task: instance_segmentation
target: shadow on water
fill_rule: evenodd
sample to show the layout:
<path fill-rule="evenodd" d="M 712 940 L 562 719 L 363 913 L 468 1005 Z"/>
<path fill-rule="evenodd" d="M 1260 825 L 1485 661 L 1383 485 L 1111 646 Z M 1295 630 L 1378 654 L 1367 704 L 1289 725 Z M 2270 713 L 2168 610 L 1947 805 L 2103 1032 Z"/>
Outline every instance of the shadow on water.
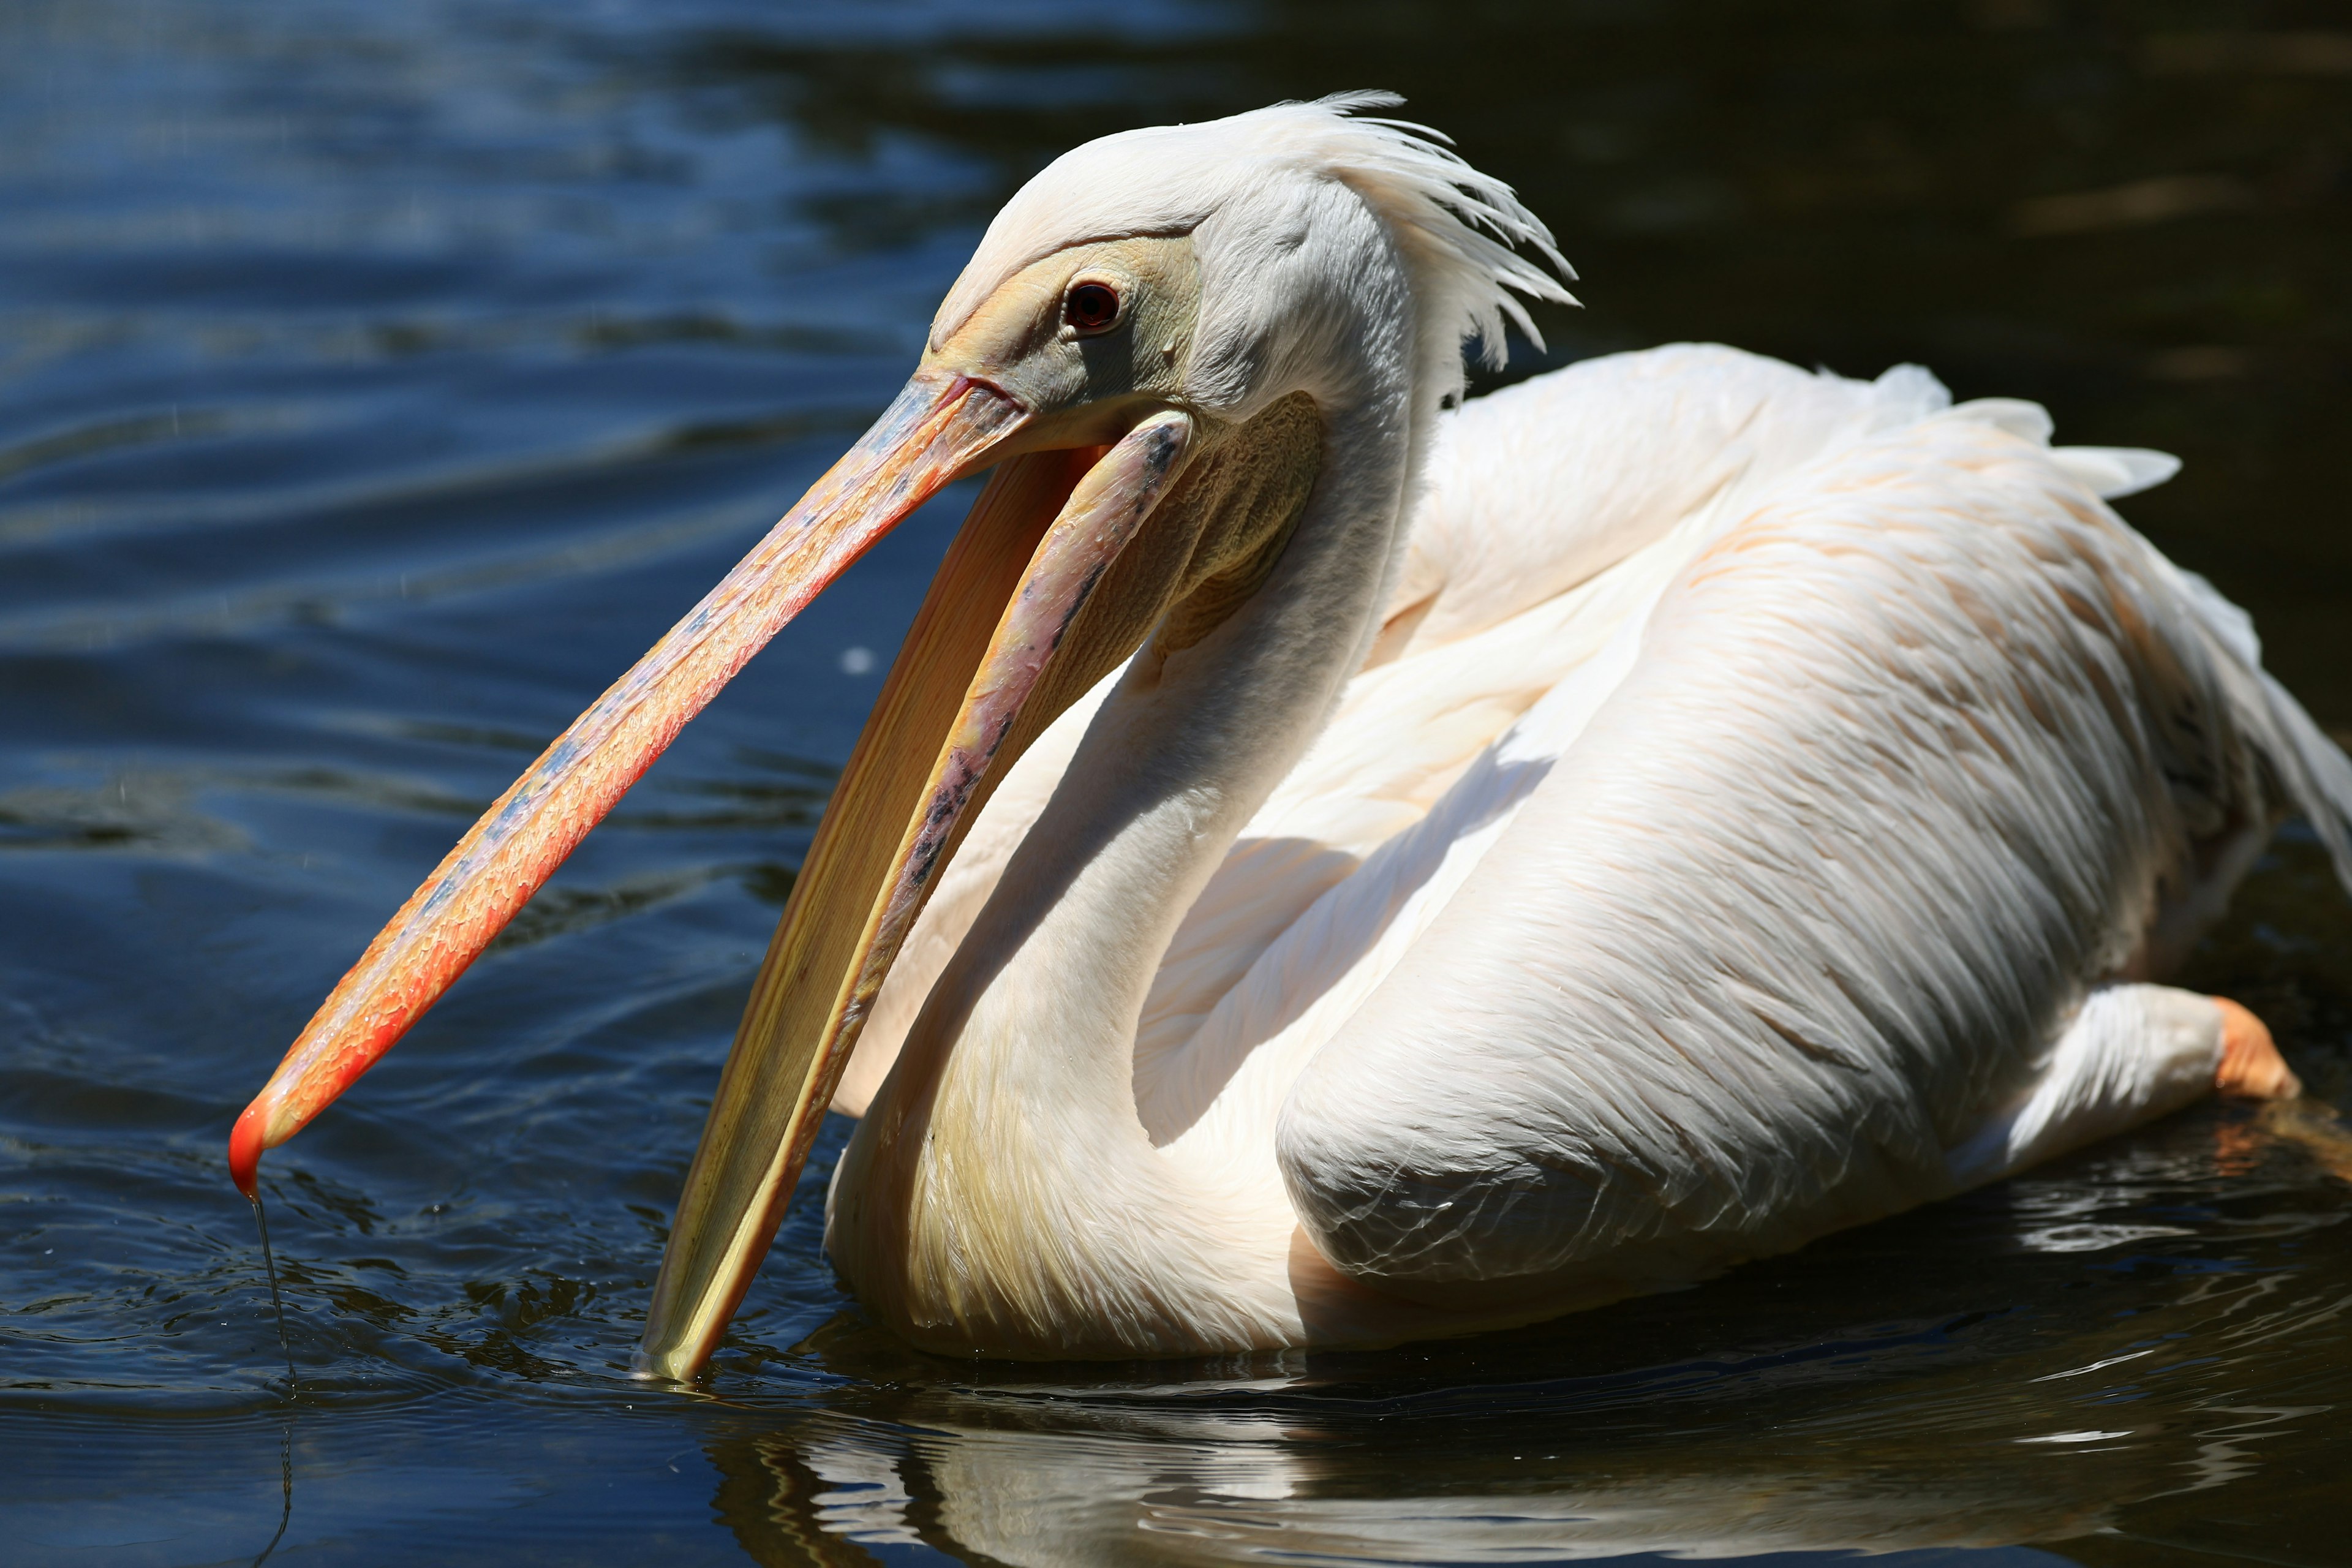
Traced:
<path fill-rule="evenodd" d="M 912 1353 L 868 1323 L 821 1260 L 821 1185 L 845 1130 L 827 1140 L 706 1392 L 654 1392 L 625 1377 L 677 1191 L 750 978 L 826 796 L 969 489 L 921 513 L 792 626 L 688 734 L 415 1036 L 264 1172 L 296 1390 L 284 1388 L 262 1255 L 221 1159 L 230 1120 L 330 984 L 484 801 L 737 556 L 887 400 L 988 213 L 1064 146 L 1112 130 L 1359 86 L 1391 86 L 1553 223 L 1584 281 L 1512 372 L 1662 340 L 1713 338 L 1856 374 L 1923 361 L 1959 393 L 2041 398 L 2068 440 L 2167 447 L 2188 466 L 2130 516 L 2255 614 L 2272 666 L 2338 734 L 2352 733 L 2352 554 L 2339 457 L 2352 383 L 2352 31 L 2336 8 L 2290 0 L 1557 3 L 782 4 L 33 0 L 0 12 L 0 1475 L 10 1563 L 926 1563 L 1498 1562 L 1891 1552 L 1905 1565 L 2338 1561 L 2352 1388 L 2352 1163 L 2323 1113 L 2207 1107 L 2003 1185 L 1664 1297 L 1465 1342 L 1213 1366 L 969 1367 Z M 2257 1007 L 2321 1101 L 2352 1096 L 2352 920 L 2308 832 L 2285 832 L 2187 978 Z"/>

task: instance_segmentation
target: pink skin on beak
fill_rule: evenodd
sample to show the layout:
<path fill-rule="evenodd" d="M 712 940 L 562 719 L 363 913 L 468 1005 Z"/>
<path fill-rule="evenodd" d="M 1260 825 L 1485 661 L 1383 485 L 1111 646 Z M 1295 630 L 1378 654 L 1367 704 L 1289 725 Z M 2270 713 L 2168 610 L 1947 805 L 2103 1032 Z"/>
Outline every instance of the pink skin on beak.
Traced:
<path fill-rule="evenodd" d="M 261 1153 L 289 1140 L 381 1058 L 454 982 L 688 723 L 776 632 L 890 529 L 948 483 L 981 463 L 1028 415 L 996 388 L 960 376 L 919 372 L 869 431 L 717 586 L 548 748 L 463 837 L 369 946 L 305 1026 L 266 1086 L 240 1116 L 230 1137 L 230 1172 L 242 1193 L 255 1196 Z"/>

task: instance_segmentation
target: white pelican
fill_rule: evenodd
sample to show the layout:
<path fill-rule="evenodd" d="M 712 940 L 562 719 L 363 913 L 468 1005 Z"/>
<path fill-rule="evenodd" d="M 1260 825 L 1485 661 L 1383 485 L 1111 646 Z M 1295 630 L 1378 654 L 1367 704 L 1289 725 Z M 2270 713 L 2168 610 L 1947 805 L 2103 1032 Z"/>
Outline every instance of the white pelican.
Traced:
<path fill-rule="evenodd" d="M 2160 454 L 2053 447 L 2037 406 L 1948 401 L 1916 368 L 1854 383 L 1709 346 L 1612 356 L 1459 406 L 1467 339 L 1496 359 L 1523 297 L 1566 300 L 1549 233 L 1507 188 L 1355 95 L 1101 139 L 1064 155 L 1012 198 L 938 312 L 919 368 L 887 412 L 742 563 L 563 735 L 459 843 L 325 1002 L 232 1135 L 238 1183 L 404 1031 L 719 685 L 868 543 L 955 476 L 995 467 L 915 622 L 826 815 L 757 982 L 681 1200 L 639 1356 L 646 1375 L 688 1376 L 708 1359 L 768 1245 L 828 1101 L 866 1113 L 833 1179 L 826 1241 L 857 1295 L 919 1346 L 1005 1357 L 1165 1355 L 1398 1341 L 1525 1321 L 1674 1284 L 1980 1184 L 2223 1089 L 2294 1091 L 2265 1030 L 2241 1007 L 2158 984 L 2287 809 L 2301 809 L 2352 872 L 2352 766 L 2262 668 L 2246 617 L 2162 557 L 2101 502 L 2170 472 Z"/>

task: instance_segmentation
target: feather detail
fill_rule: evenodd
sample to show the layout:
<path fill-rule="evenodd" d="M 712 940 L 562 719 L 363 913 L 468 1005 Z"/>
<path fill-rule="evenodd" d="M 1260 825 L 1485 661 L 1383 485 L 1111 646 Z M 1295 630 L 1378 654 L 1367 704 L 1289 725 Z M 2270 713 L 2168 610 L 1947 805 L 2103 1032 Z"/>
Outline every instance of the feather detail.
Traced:
<path fill-rule="evenodd" d="M 998 215 L 934 321 L 931 342 L 942 343 L 1008 277 L 1049 254 L 1079 243 L 1143 235 L 1190 234 L 1268 182 L 1298 175 L 1346 185 L 1381 218 L 1410 266 L 1428 335 L 1423 356 L 1429 396 L 1460 388 L 1460 343 L 1475 338 L 1483 363 L 1499 368 L 1507 355 L 1507 322 L 1540 347 L 1541 336 L 1518 297 L 1574 304 L 1564 282 L 1575 277 L 1546 226 L 1519 201 L 1508 184 L 1475 169 L 1425 127 L 1360 113 L 1402 103 L 1394 93 L 1358 90 L 1308 102 L 1286 102 L 1204 124 L 1147 128 L 1107 137 L 1066 153 L 1023 187 Z M 1534 249 L 1539 263 L 1512 247 Z"/>

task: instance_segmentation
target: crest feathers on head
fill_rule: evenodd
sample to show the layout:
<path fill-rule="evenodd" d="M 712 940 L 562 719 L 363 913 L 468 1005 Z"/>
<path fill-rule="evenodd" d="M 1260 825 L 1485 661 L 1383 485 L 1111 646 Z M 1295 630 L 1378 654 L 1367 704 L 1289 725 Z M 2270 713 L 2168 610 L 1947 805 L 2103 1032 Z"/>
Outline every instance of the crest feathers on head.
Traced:
<path fill-rule="evenodd" d="M 1190 233 L 1232 195 L 1284 166 L 1347 185 L 1386 224 L 1413 271 L 1432 323 L 1480 342 L 1483 363 L 1499 368 L 1507 355 L 1507 321 L 1540 348 L 1543 342 L 1520 297 L 1573 304 L 1564 281 L 1575 278 L 1546 226 L 1520 202 L 1509 185 L 1474 168 L 1429 127 L 1362 112 L 1398 107 L 1403 100 L 1393 93 L 1369 90 L 1335 94 L 1312 102 L 1287 102 L 1200 124 L 1146 128 L 1103 137 L 1066 153 L 1023 187 L 994 219 L 934 322 L 933 342 L 941 342 L 1009 276 L 1047 255 L 1072 245 L 1138 235 Z"/>
<path fill-rule="evenodd" d="M 1444 133 L 1414 122 L 1364 114 L 1363 110 L 1399 107 L 1404 100 L 1387 90 L 1360 90 L 1330 95 L 1313 102 L 1277 104 L 1236 120 L 1279 117 L 1291 121 L 1314 148 L 1320 172 L 1349 185 L 1384 218 L 1418 267 L 1441 321 L 1450 317 L 1464 339 L 1478 338 L 1484 364 L 1499 369 L 1506 359 L 1506 320 L 1540 349 L 1544 342 L 1519 296 L 1574 305 L 1565 282 L 1576 278 L 1546 225 L 1520 202 L 1510 184 L 1479 171 L 1456 153 Z M 1513 247 L 1533 249 L 1542 265 Z"/>

